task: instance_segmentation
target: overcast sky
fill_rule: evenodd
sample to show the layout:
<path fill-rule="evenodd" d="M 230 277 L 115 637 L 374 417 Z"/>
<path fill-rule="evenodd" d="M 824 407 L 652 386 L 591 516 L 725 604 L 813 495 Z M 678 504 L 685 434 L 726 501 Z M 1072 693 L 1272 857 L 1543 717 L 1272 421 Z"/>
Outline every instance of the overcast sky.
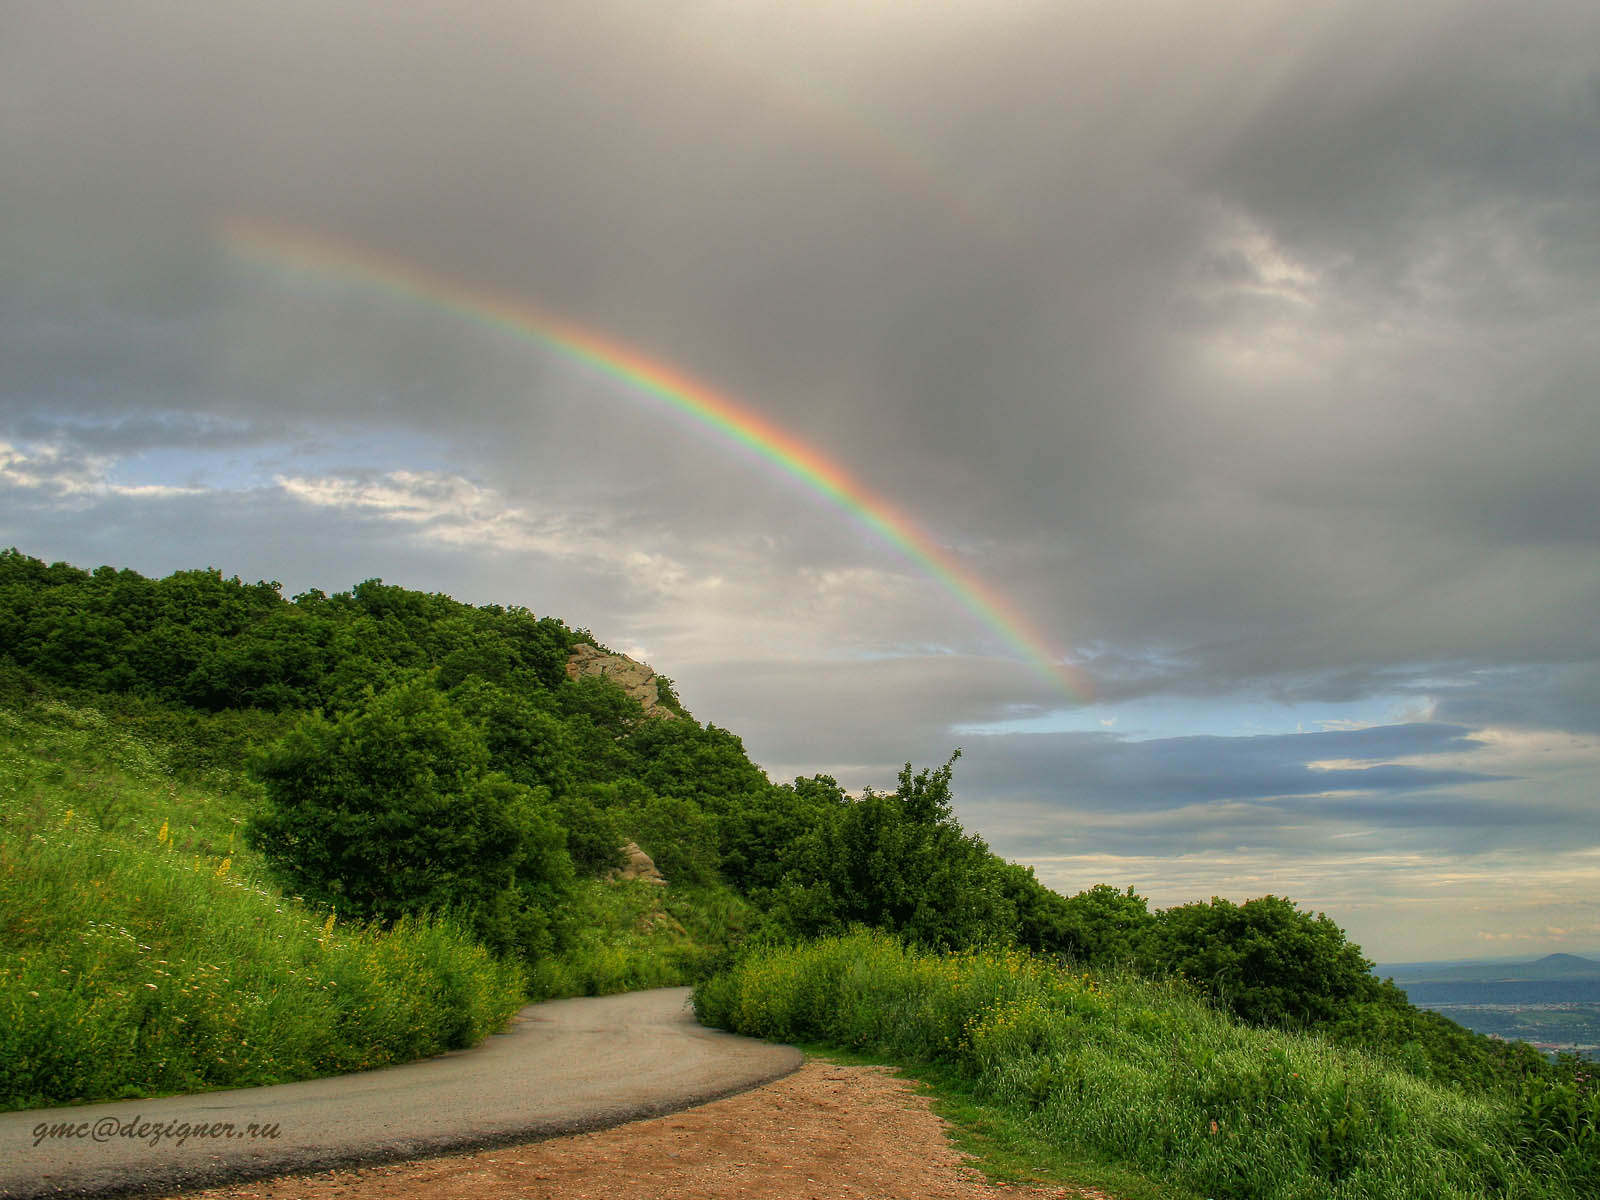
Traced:
<path fill-rule="evenodd" d="M 1332 916 L 1379 960 L 1600 951 L 1600 10 L 1591 0 L 1523 4 L 779 3 L 389 4 L 0 3 L 0 542 L 45 559 L 163 573 L 196 566 L 332 592 L 368 578 L 559 616 L 671 676 L 697 718 L 732 729 L 776 780 L 825 771 L 853 789 L 964 751 L 955 776 L 963 820 L 1058 890 L 1132 884 L 1156 904 L 1279 893 Z M 243 219 L 352 246 L 432 277 L 526 301 L 747 405 L 891 504 L 1093 683 L 1089 696 L 1053 688 L 992 625 L 887 538 L 721 433 L 538 341 L 362 277 L 241 252 L 227 225 Z"/>

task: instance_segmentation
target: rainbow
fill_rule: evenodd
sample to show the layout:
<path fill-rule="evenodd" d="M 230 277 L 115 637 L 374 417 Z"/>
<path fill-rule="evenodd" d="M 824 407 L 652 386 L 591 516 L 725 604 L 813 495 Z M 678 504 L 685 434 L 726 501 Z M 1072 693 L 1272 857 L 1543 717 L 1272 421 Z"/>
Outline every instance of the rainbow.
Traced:
<path fill-rule="evenodd" d="M 915 523 L 815 449 L 760 414 L 670 366 L 618 342 L 549 313 L 523 299 L 450 278 L 354 244 L 248 219 L 231 219 L 221 223 L 219 236 L 226 249 L 248 261 L 300 268 L 376 287 L 510 332 L 591 367 L 689 417 L 730 442 L 748 448 L 839 507 L 921 569 L 1021 655 L 1036 672 L 1075 702 L 1086 702 L 1092 693 L 1087 678 L 1053 653 L 1022 615 L 972 574 Z"/>

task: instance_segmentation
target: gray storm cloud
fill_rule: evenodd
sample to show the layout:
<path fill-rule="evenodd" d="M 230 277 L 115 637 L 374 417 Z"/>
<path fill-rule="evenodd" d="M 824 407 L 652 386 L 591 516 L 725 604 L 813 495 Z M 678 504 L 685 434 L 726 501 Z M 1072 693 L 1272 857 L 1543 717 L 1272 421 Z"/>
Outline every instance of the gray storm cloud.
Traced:
<path fill-rule="evenodd" d="M 1102 705 L 1160 696 L 1201 705 L 1244 694 L 1301 705 L 1409 695 L 1447 722 L 1592 731 L 1597 707 L 1600 445 L 1600 9 L 1543 0 L 1514 10 L 1445 4 L 1015 5 L 454 5 L 431 13 L 371 4 L 12 6 L 0 20 L 0 440 L 20 456 L 1 478 L 0 540 L 48 558 L 111 559 L 154 571 L 205 561 L 303 586 L 346 587 L 351 572 L 559 613 L 654 654 L 698 714 L 741 731 L 766 763 L 874 774 L 913 754 L 942 760 L 958 727 L 1039 714 L 1066 703 L 1017 662 L 991 629 L 872 532 L 760 457 L 523 337 L 361 281 L 249 261 L 229 248 L 218 223 L 245 216 L 328 237 L 541 306 L 734 396 L 870 486 L 1096 675 Z M 973 788 L 1041 789 L 1100 760 L 1062 741 L 971 772 Z M 418 515 L 423 493 L 472 498 L 464 513 Z M 1242 770 L 1233 751 L 1190 745 L 1197 761 Z M 1471 753 L 1431 783 L 1468 786 Z M 128 490 L 200 482 L 212 497 Z"/>

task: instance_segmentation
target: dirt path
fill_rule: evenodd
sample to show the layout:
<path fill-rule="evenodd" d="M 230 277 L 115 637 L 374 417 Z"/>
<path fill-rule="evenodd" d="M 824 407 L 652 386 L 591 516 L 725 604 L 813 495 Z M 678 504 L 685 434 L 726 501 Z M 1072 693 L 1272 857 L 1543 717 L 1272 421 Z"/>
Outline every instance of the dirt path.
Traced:
<path fill-rule="evenodd" d="M 0 1113 L 0 1197 L 10 1200 L 67 1195 L 88 1196 L 218 1186 L 229 1181 L 332 1169 L 357 1163 L 403 1162 L 438 1154 L 564 1135 L 672 1112 L 767 1082 L 797 1069 L 804 1059 L 797 1050 L 701 1027 L 688 1006 L 689 988 L 675 988 L 602 997 L 551 1001 L 526 1007 L 506 1030 L 474 1048 L 398 1067 L 278 1086 L 46 1110 Z M 245 1136 L 250 1127 L 272 1129 L 269 1137 Z M 216 1135 L 190 1135 L 199 1124 Z"/>
<path fill-rule="evenodd" d="M 849 1067 L 812 1059 L 799 1072 L 756 1090 L 679 1113 L 590 1133 L 463 1155 L 263 1181 L 191 1194 L 185 1200 L 582 1200 L 621 1196 L 633 1200 L 732 1200 L 737 1197 L 770 1200 L 991 1200 L 998 1198 L 1112 1200 L 1102 1192 L 991 1186 L 948 1143 L 944 1124 L 909 1083 L 883 1068 Z"/>

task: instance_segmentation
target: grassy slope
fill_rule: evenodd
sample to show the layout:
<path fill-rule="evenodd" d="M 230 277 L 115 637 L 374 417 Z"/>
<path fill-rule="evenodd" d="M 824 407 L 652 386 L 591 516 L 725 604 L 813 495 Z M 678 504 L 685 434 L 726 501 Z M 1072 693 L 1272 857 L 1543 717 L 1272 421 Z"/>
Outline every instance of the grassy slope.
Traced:
<path fill-rule="evenodd" d="M 422 923 L 382 933 L 337 924 L 272 888 L 236 832 L 255 795 L 238 771 L 211 769 L 203 779 L 173 769 L 173 760 L 196 757 L 196 744 L 166 745 L 128 732 L 130 725 L 86 704 L 14 696 L 0 712 L 0 1107 L 11 1108 L 274 1082 L 378 1066 L 469 1044 L 503 1023 L 524 999 L 522 974 L 443 925 Z"/>
<path fill-rule="evenodd" d="M 590 994 L 691 982 L 721 964 L 757 915 L 730 889 L 587 881 L 579 887 L 563 952 L 535 966 L 528 981 L 447 927 L 422 924 L 382 933 L 340 925 L 273 889 L 237 832 L 258 793 L 239 768 L 246 745 L 275 733 L 278 719 L 252 713 L 199 717 L 123 699 L 62 699 L 11 687 L 0 708 L 0 1108 L 279 1082 L 402 1061 L 474 1041 L 501 1023 L 526 997 Z M 1141 981 L 1062 976 L 1017 954 L 936 959 L 907 955 L 885 939 L 855 939 L 754 956 L 698 993 L 705 1015 L 733 1029 L 859 1048 L 917 1066 L 967 1143 L 999 1179 L 1053 1178 L 1100 1187 L 1133 1200 L 1194 1200 L 1207 1195 L 1282 1197 L 1576 1195 L 1514 1152 L 1511 1114 L 1495 1103 L 1428 1086 L 1373 1060 L 1308 1039 L 1242 1028 L 1186 995 Z"/>
<path fill-rule="evenodd" d="M 276 734 L 284 719 L 234 713 L 205 718 L 123 698 L 58 698 L 14 685 L 0 705 L 0 1109 L 280 1082 L 390 1064 L 473 1043 L 503 1023 L 525 1000 L 687 984 L 723 961 L 728 943 L 754 921 L 753 909 L 728 888 L 589 881 L 580 884 L 564 950 L 530 972 L 495 960 L 464 936 L 441 924 L 415 923 L 384 933 L 333 921 L 280 893 L 238 832 L 259 793 L 239 767 L 251 741 Z"/>
<path fill-rule="evenodd" d="M 1073 1147 L 1066 1174 L 1080 1183 L 1144 1177 L 1184 1195 L 1292 1200 L 1412 1197 L 1573 1197 L 1578 1194 L 1549 1164 L 1523 1156 L 1509 1102 L 1432 1086 L 1382 1062 L 1313 1038 L 1242 1026 L 1178 988 L 1137 979 L 1079 976 L 1014 951 L 936 957 L 902 950 L 891 938 L 859 935 L 755 953 L 696 992 L 702 1019 L 736 1031 L 851 1048 L 928 1070 L 968 1125 L 989 1128 L 984 1142 L 1003 1157 L 1062 1156 L 1051 1147 Z"/>
<path fill-rule="evenodd" d="M 992 1181 L 1001 1185 L 1058 1186 L 1101 1189 L 1120 1200 L 1205 1200 L 1203 1193 L 1156 1181 L 1141 1172 L 1092 1153 L 1076 1143 L 1053 1140 L 1030 1124 L 1025 1117 L 985 1094 L 956 1066 L 925 1061 L 909 1067 L 897 1058 L 880 1053 L 868 1053 L 822 1042 L 799 1042 L 808 1057 L 849 1065 L 890 1066 L 930 1098 L 932 1110 L 949 1124 L 950 1139 L 957 1148 L 973 1157 L 972 1165 Z"/>

